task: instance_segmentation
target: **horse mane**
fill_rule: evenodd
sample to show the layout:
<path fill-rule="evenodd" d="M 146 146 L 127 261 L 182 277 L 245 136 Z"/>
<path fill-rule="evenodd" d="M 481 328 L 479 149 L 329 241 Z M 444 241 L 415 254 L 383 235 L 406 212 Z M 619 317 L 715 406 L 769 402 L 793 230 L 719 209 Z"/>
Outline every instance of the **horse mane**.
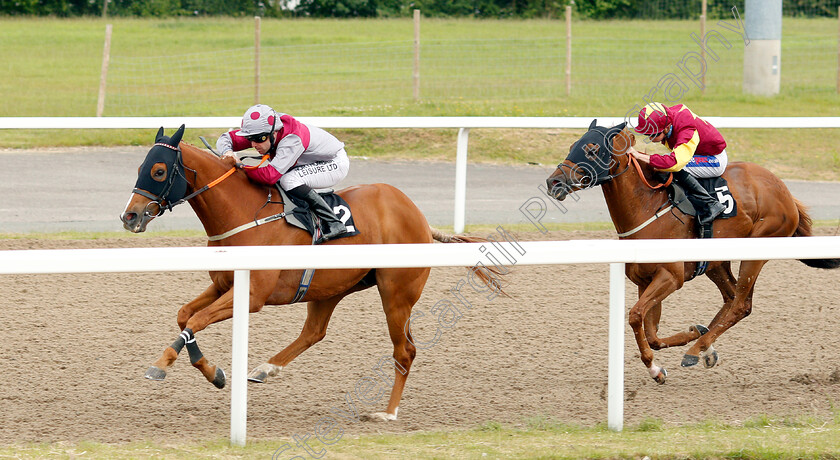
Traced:
<path fill-rule="evenodd" d="M 662 182 L 655 177 L 655 171 L 649 164 L 645 164 L 637 161 L 630 162 L 629 154 L 625 153 L 629 147 L 636 145 L 635 136 L 629 128 L 624 128 L 621 132 L 617 133 L 613 140 L 613 155 L 628 156 L 627 167 L 634 167 L 634 164 L 638 165 L 637 171 L 642 177 L 643 182 L 651 183 L 654 182 Z"/>
<path fill-rule="evenodd" d="M 184 141 L 180 141 L 180 145 L 182 149 L 186 146 L 196 150 L 204 153 L 211 157 L 216 159 L 219 163 L 223 163 L 222 158 L 214 153 L 210 151 Z"/>

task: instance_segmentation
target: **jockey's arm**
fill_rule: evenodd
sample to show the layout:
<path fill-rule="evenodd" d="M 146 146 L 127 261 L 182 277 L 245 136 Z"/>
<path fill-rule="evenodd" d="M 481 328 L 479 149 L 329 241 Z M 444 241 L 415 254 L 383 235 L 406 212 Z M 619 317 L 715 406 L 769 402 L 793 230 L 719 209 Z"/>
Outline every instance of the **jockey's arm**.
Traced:
<path fill-rule="evenodd" d="M 267 185 L 272 185 L 279 181 L 282 176 L 273 166 L 269 164 L 264 167 L 256 168 L 243 168 L 249 178 L 255 182 Z"/>
<path fill-rule="evenodd" d="M 637 151 L 634 147 L 630 146 L 626 151 L 631 155 L 637 160 L 641 162 L 646 164 L 650 163 L 650 155 Z"/>
<path fill-rule="evenodd" d="M 251 147 L 250 142 L 244 138 L 234 134 L 238 130 L 234 130 L 221 134 L 216 143 L 216 150 L 223 157 L 231 156 L 230 157 L 238 158 L 237 157 L 234 152 L 244 150 Z"/>
<path fill-rule="evenodd" d="M 699 135 L 697 130 L 693 130 L 685 136 L 686 140 L 677 144 L 669 154 L 665 155 L 652 155 L 650 163 L 655 169 L 667 172 L 676 172 L 681 170 L 692 158 L 697 149 L 700 140 Z"/>
<path fill-rule="evenodd" d="M 251 180 L 263 184 L 272 185 L 279 181 L 283 174 L 293 167 L 304 150 L 300 138 L 295 135 L 290 135 L 281 140 L 276 147 L 274 158 L 271 159 L 268 164 L 263 167 L 255 168 L 245 168 L 246 173 Z"/>

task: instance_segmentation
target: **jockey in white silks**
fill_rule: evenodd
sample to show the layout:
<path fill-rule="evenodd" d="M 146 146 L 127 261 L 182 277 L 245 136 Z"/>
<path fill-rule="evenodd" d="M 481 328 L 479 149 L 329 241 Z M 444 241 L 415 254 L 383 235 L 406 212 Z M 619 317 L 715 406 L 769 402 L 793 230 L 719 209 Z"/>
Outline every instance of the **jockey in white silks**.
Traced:
<path fill-rule="evenodd" d="M 291 196 L 306 201 L 313 213 L 321 219 L 323 230 L 322 241 L 330 240 L 348 231 L 326 202 L 313 188 L 326 188 L 334 186 L 348 175 L 349 159 L 342 143 L 337 138 L 320 128 L 304 124 L 287 114 L 276 112 L 267 105 L 258 104 L 249 108 L 242 117 L 241 129 L 235 129 L 221 135 L 216 144 L 217 150 L 224 156 L 231 156 L 238 159 L 235 153 L 253 147 L 263 156 L 267 155 L 269 161 L 261 168 L 243 168 L 250 179 L 261 184 L 273 185 L 277 183 Z"/>

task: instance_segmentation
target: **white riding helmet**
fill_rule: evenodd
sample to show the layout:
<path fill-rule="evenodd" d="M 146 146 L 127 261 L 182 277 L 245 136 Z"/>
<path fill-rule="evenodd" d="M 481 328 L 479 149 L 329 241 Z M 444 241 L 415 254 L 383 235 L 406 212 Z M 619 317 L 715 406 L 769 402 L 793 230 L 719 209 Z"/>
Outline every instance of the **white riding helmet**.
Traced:
<path fill-rule="evenodd" d="M 242 117 L 241 128 L 236 134 L 242 137 L 246 137 L 260 134 L 271 133 L 274 131 L 277 117 L 276 112 L 269 106 L 261 104 L 257 104 L 249 108 Z"/>

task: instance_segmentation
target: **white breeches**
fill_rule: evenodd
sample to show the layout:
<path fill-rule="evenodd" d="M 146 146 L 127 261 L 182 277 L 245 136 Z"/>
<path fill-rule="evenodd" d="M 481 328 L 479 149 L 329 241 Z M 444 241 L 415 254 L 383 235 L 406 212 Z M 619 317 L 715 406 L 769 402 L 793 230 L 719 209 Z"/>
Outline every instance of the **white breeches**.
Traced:
<path fill-rule="evenodd" d="M 704 155 L 695 155 L 684 168 L 689 174 L 697 178 L 706 178 L 717 177 L 723 174 L 728 164 L 728 158 L 725 150 L 716 156 Z"/>
<path fill-rule="evenodd" d="M 279 183 L 284 190 L 289 190 L 304 184 L 314 189 L 333 187 L 347 176 L 349 169 L 349 159 L 344 148 L 332 159 L 294 167 L 281 177 Z"/>

